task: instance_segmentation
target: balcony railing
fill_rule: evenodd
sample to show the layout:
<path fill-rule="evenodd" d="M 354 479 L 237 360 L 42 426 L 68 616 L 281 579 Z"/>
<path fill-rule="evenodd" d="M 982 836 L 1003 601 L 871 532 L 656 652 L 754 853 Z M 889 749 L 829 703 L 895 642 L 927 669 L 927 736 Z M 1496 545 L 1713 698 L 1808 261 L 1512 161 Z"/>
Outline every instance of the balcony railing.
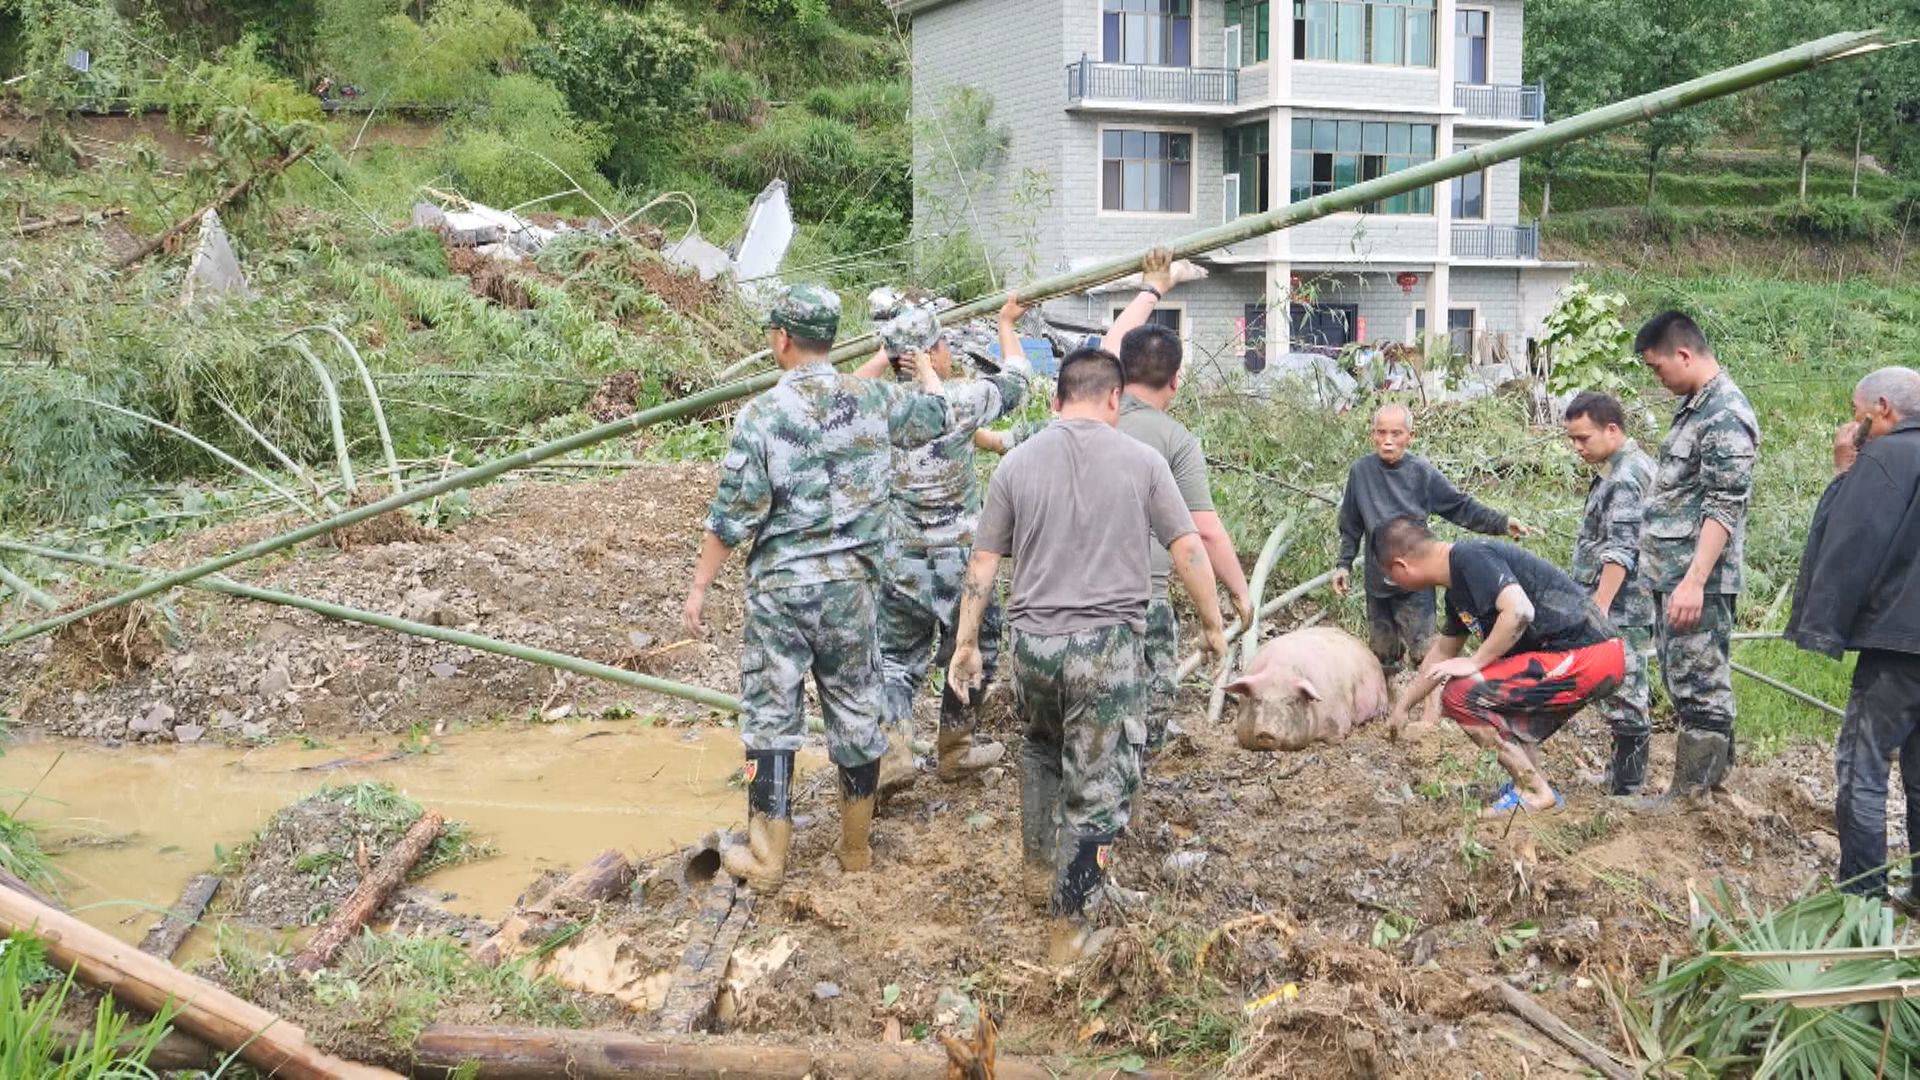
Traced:
<path fill-rule="evenodd" d="M 1455 223 L 1452 228 L 1452 256 L 1465 258 L 1534 260 L 1539 258 L 1539 228 L 1537 223 L 1517 224 L 1493 224 Z"/>
<path fill-rule="evenodd" d="M 1235 105 L 1238 101 L 1238 70 L 1125 64 L 1097 62 L 1084 58 L 1067 67 L 1068 100 L 1073 103 L 1096 101 L 1204 106 Z"/>
<path fill-rule="evenodd" d="M 1463 110 L 1469 118 L 1508 121 L 1535 122 L 1544 120 L 1544 87 L 1538 84 L 1518 85 L 1490 85 L 1456 84 L 1454 106 Z"/>

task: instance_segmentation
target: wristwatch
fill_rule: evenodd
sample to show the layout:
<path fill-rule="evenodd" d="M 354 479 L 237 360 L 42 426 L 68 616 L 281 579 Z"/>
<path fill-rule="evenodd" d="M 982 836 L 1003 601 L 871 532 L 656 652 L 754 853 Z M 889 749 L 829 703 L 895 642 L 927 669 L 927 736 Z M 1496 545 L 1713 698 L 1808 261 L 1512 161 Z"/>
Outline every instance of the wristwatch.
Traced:
<path fill-rule="evenodd" d="M 1155 296 L 1156 300 L 1160 300 L 1164 299 L 1164 293 L 1160 290 L 1152 285 L 1143 283 L 1141 287 L 1141 292 L 1150 292 Z"/>

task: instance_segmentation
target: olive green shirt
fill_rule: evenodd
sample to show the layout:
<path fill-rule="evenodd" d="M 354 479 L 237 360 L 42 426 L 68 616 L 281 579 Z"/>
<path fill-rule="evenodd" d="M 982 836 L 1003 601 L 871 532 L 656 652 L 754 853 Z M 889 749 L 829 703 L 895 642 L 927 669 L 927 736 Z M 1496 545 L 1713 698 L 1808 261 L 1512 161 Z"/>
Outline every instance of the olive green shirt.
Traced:
<path fill-rule="evenodd" d="M 1166 412 L 1128 394 L 1123 396 L 1118 427 L 1121 432 L 1148 446 L 1167 462 L 1179 495 L 1190 513 L 1213 511 L 1206 461 L 1200 440 L 1181 423 Z M 1165 547 L 1154 545 L 1151 554 L 1152 595 L 1155 600 L 1166 598 L 1172 568 L 1171 559 Z"/>

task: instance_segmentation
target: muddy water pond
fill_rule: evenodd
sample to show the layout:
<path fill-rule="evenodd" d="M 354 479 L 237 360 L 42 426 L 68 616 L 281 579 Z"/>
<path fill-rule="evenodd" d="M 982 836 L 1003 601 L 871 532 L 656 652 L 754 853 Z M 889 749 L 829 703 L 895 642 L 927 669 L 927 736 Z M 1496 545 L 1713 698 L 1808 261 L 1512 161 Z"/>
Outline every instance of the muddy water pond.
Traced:
<path fill-rule="evenodd" d="M 465 822 L 496 851 L 488 858 L 440 870 L 418 883 L 438 893 L 452 893 L 444 906 L 457 913 L 498 920 L 539 872 L 576 865 L 609 847 L 644 855 L 673 849 L 744 816 L 743 798 L 728 782 L 741 760 L 737 736 L 711 730 L 688 732 L 616 723 L 593 722 L 455 732 L 436 738 L 424 752 L 401 753 L 397 737 L 334 740 L 316 748 L 287 743 L 253 749 L 133 746 L 110 750 L 90 743 L 49 740 L 9 743 L 0 757 L 0 799 L 21 818 L 41 826 L 43 843 L 56 851 L 60 897 L 88 922 L 127 941 L 137 941 L 194 875 L 214 868 L 217 848 L 233 849 L 253 835 L 278 810 L 326 785 L 382 780 L 424 806 Z M 189 954 L 203 952 L 212 942 L 204 927 L 186 947 Z"/>

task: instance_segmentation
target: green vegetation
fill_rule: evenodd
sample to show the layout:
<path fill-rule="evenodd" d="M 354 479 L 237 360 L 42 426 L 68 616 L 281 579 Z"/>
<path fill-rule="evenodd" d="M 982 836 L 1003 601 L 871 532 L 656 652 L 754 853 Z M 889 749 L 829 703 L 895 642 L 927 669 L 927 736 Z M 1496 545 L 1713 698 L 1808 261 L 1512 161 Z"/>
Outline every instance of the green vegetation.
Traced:
<path fill-rule="evenodd" d="M 325 787 L 316 795 L 348 807 L 355 817 L 379 835 L 400 835 L 423 815 L 423 808 L 386 782 L 362 781 L 353 784 Z M 423 877 L 439 869 L 480 858 L 492 853 L 490 846 L 474 837 L 465 822 L 447 821 L 434 841 L 410 873 L 409 877 Z M 295 866 L 304 872 L 321 872 L 325 865 Z M 328 851 L 315 857 L 320 860 L 341 853 Z"/>
<path fill-rule="evenodd" d="M 72 974 L 62 974 L 48 965 L 43 943 L 35 937 L 16 933 L 0 942 L 0 1076 L 57 1080 L 152 1080 L 157 1074 L 145 1064 L 162 1038 L 170 1031 L 170 1010 L 136 1026 L 114 1008 L 111 994 L 102 998 L 93 1014 L 93 1022 L 71 1038 L 54 1024 L 74 987 Z"/>

